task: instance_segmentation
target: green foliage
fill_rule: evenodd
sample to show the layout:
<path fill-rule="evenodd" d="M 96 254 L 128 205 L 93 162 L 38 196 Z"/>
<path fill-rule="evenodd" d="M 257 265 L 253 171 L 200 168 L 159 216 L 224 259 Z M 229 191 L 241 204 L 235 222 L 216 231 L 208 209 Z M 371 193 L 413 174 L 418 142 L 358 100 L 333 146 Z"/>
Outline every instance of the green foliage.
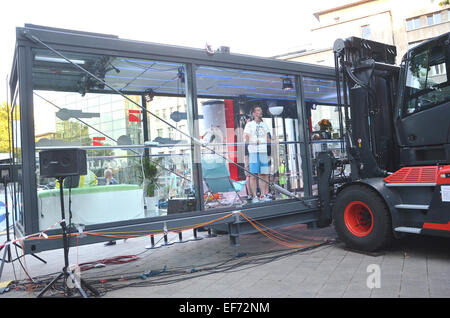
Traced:
<path fill-rule="evenodd" d="M 9 113 L 11 110 L 11 106 L 9 105 L 5 102 L 3 102 L 0 106 L 0 153 L 10 153 L 11 151 L 10 147 L 9 146 L 9 141 L 10 139 L 8 135 L 8 124 L 11 126 L 11 122 L 8 123 L 8 111 Z M 19 106 L 16 106 L 15 109 L 17 120 L 19 120 Z M 11 115 L 10 113 L 9 120 L 11 120 Z"/>
<path fill-rule="evenodd" d="M 445 0 L 443 1 L 442 1 L 438 4 L 441 6 L 449 5 L 450 4 L 450 0 Z"/>
<path fill-rule="evenodd" d="M 58 120 L 56 126 L 56 134 L 55 138 L 61 140 L 72 142 L 73 141 L 81 141 L 83 145 L 92 145 L 92 140 L 89 136 L 88 126 L 84 124 L 74 121 L 62 121 Z"/>
<path fill-rule="evenodd" d="M 142 166 L 144 174 L 145 181 L 143 182 L 145 183 L 147 187 L 146 192 L 149 197 L 153 197 L 155 195 L 155 191 L 158 186 L 158 178 L 160 174 L 159 165 L 161 161 L 161 158 L 151 160 L 149 157 L 144 157 L 142 161 Z"/>

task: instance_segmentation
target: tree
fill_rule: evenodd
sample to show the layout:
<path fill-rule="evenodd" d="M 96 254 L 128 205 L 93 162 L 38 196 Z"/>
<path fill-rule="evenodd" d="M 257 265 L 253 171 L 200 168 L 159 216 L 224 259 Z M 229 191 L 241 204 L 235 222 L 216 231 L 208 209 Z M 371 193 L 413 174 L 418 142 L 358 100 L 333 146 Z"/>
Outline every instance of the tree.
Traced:
<path fill-rule="evenodd" d="M 11 111 L 11 106 L 9 105 L 5 102 L 3 102 L 0 106 L 0 153 L 10 153 L 11 151 L 9 144 L 11 136 L 8 136 L 8 126 L 11 130 L 12 129 L 11 124 L 11 115 L 10 113 L 8 117 L 8 113 Z M 19 108 L 18 104 L 15 108 L 16 118 L 14 119 L 19 120 Z M 9 122 L 8 124 L 8 119 L 9 117 Z"/>
<path fill-rule="evenodd" d="M 56 134 L 55 139 L 63 140 L 69 142 L 78 141 L 85 145 L 92 145 L 92 141 L 89 137 L 89 133 L 88 126 L 84 124 L 74 121 L 69 120 L 65 121 L 57 121 L 56 128 Z"/>
<path fill-rule="evenodd" d="M 450 0 L 445 0 L 443 1 L 442 1 L 438 4 L 441 6 L 449 5 L 450 4 Z"/>

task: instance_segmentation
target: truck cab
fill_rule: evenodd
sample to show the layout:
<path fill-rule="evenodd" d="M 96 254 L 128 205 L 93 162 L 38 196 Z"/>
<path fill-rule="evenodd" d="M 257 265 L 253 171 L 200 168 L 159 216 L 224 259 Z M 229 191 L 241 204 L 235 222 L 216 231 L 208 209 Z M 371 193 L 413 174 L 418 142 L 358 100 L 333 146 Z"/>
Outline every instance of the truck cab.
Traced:
<path fill-rule="evenodd" d="M 449 112 L 450 96 L 450 83 L 449 79 L 450 69 L 450 34 L 448 33 L 411 49 L 404 57 L 401 66 L 399 84 L 400 89 L 396 113 L 396 123 L 398 142 L 401 149 L 400 160 L 402 166 L 445 164 L 450 164 L 450 116 Z"/>

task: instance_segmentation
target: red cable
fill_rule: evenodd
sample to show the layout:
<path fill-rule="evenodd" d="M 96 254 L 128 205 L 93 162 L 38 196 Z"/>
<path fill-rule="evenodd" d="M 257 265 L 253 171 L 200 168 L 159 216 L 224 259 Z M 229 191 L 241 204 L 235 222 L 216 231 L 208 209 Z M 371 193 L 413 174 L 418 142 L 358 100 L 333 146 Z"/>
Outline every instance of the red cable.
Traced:
<path fill-rule="evenodd" d="M 88 270 L 94 268 L 95 268 L 96 265 L 101 264 L 108 265 L 113 265 L 122 264 L 138 260 L 139 258 L 138 256 L 134 255 L 123 255 L 125 256 L 120 256 L 109 258 L 104 259 L 91 262 L 87 262 L 85 263 L 79 264 L 81 272 L 82 271 Z"/>

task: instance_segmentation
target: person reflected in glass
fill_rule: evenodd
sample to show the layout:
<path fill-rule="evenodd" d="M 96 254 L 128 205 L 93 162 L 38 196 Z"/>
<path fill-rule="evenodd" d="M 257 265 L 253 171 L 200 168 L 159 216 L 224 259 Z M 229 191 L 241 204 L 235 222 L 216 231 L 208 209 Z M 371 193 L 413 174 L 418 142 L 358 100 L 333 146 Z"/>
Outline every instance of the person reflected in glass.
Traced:
<path fill-rule="evenodd" d="M 104 174 L 105 180 L 105 184 L 108 185 L 112 185 L 119 184 L 119 183 L 113 176 L 112 170 L 108 168 L 109 169 L 105 169 Z"/>

